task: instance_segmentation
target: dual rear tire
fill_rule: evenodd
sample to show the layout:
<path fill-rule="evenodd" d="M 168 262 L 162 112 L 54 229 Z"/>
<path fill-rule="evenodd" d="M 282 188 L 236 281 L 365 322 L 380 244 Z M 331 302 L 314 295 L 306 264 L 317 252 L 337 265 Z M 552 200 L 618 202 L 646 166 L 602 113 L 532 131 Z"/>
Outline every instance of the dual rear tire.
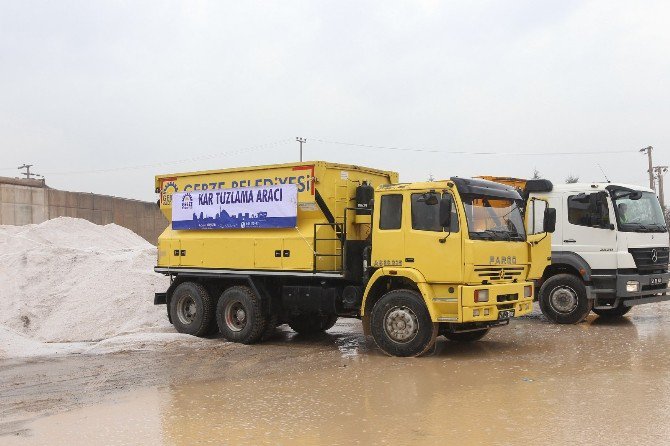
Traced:
<path fill-rule="evenodd" d="M 201 284 L 194 282 L 184 282 L 176 287 L 169 304 L 170 319 L 178 332 L 197 336 L 205 336 L 218 331 L 226 340 L 246 344 L 250 344 L 270 338 L 274 332 L 278 322 L 277 315 L 267 315 L 263 308 L 260 297 L 248 286 L 231 286 L 222 293 L 215 306 L 206 288 Z M 337 315 L 305 314 L 293 315 L 288 322 L 291 328 L 298 333 L 305 334 L 323 332 L 333 327 L 337 320 Z"/>
<path fill-rule="evenodd" d="M 194 282 L 183 282 L 177 286 L 170 300 L 169 305 L 170 318 L 176 330 L 181 333 L 202 337 L 219 331 L 227 340 L 247 344 L 255 343 L 262 338 L 269 337 L 276 326 L 276 317 L 267 317 L 262 310 L 260 298 L 247 286 L 234 286 L 225 290 L 215 306 L 207 289 L 201 284 Z"/>

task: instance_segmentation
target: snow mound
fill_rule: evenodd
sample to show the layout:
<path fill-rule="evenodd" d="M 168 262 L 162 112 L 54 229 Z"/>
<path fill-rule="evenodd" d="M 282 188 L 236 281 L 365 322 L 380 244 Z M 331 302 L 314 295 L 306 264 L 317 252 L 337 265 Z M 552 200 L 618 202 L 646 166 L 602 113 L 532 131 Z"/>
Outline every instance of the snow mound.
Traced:
<path fill-rule="evenodd" d="M 0 226 L 0 300 L 0 358 L 80 351 L 111 351 L 110 344 L 127 346 L 127 342 L 112 343 L 111 338 L 141 333 L 143 342 L 178 337 L 167 320 L 165 306 L 153 306 L 153 292 L 168 289 L 168 278 L 153 272 L 156 248 L 132 231 L 114 224 L 101 226 L 82 219 L 62 217 L 36 225 L 18 226 Z M 94 345 L 102 342 L 106 347 L 97 350 Z"/>

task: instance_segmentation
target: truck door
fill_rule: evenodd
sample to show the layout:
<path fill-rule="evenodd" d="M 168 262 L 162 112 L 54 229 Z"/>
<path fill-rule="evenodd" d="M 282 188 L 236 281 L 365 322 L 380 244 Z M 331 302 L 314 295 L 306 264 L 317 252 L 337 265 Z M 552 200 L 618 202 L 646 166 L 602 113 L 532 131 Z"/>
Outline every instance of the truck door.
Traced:
<path fill-rule="evenodd" d="M 391 192 L 379 196 L 379 206 L 375 205 L 373 221 L 375 226 L 373 230 L 372 267 L 397 266 L 402 266 L 404 263 L 404 228 L 406 224 L 404 217 L 406 213 L 404 204 L 405 198 L 404 194 L 399 192 Z"/>
<path fill-rule="evenodd" d="M 575 252 L 585 259 L 593 269 L 617 269 L 616 255 L 612 255 L 616 248 L 616 232 L 613 225 L 614 215 L 607 194 L 603 192 L 596 192 L 591 194 L 582 193 L 566 196 L 563 201 L 564 211 L 564 221 L 562 242 L 560 250 Z"/>
<path fill-rule="evenodd" d="M 421 272 L 428 282 L 446 282 L 457 283 L 462 281 L 462 245 L 456 205 L 452 204 L 452 223 L 451 228 L 444 228 L 440 226 L 439 217 L 439 204 L 429 204 L 439 200 L 441 195 L 433 191 L 416 192 L 412 191 L 409 197 L 405 236 L 405 251 L 404 266 L 414 268 Z M 442 196 L 446 198 L 453 196 L 446 192 Z M 433 200 L 428 199 L 433 196 Z"/>
<path fill-rule="evenodd" d="M 544 223 L 544 213 L 548 206 L 547 200 L 536 198 L 529 198 L 525 212 L 525 221 L 527 233 L 527 239 L 529 243 L 529 268 L 528 279 L 538 279 L 542 277 L 547 260 L 551 258 L 551 245 L 552 235 L 545 232 Z"/>

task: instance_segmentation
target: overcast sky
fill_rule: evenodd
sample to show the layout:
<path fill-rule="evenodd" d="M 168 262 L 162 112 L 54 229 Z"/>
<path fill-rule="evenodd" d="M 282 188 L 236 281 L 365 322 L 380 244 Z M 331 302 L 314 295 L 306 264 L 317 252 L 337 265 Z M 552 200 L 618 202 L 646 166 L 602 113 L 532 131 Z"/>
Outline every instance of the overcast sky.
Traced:
<path fill-rule="evenodd" d="M 155 201 L 153 175 L 178 171 L 297 161 L 296 135 L 308 138 L 304 158 L 358 164 L 398 171 L 403 181 L 488 174 L 530 177 L 535 167 L 546 177 L 561 183 L 570 173 L 588 181 L 603 179 L 598 162 L 612 180 L 647 185 L 646 158 L 636 150 L 651 145 L 655 147 L 655 164 L 667 164 L 670 131 L 670 1 L 378 1 L 265 1 L 117 2 L 0 0 L 0 175 L 17 176 L 20 163 L 32 163 L 52 187 Z M 430 150 L 444 153 L 382 150 L 325 143 L 316 140 Z M 522 155 L 518 153 L 593 152 L 615 152 L 608 155 Z M 474 155 L 461 152 L 513 153 L 517 155 Z"/>

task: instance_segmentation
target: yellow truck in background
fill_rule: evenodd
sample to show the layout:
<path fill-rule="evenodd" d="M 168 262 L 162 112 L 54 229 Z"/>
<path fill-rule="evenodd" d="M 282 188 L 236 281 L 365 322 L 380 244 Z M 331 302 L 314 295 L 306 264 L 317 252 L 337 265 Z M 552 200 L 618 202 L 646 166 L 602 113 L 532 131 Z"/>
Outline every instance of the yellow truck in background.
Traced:
<path fill-rule="evenodd" d="M 415 183 L 398 183 L 398 173 L 363 167 L 318 161 L 185 173 L 156 176 L 156 184 L 161 210 L 172 224 L 159 236 L 157 272 L 172 277 L 169 289 L 155 295 L 155 304 L 167 304 L 169 319 L 179 332 L 202 336 L 218 331 L 228 340 L 249 344 L 267 338 L 279 324 L 286 323 L 299 334 L 329 330 L 339 317 L 362 318 L 365 334 L 371 334 L 377 346 L 391 356 L 419 356 L 432 350 L 438 334 L 455 341 L 474 341 L 482 338 L 492 327 L 507 325 L 510 319 L 531 312 L 534 292 L 532 281 L 540 276 L 550 260 L 550 235 L 556 220 L 553 208 L 544 210 L 542 233 L 526 234 L 522 198 L 513 187 L 478 179 L 452 178 L 447 180 Z"/>

